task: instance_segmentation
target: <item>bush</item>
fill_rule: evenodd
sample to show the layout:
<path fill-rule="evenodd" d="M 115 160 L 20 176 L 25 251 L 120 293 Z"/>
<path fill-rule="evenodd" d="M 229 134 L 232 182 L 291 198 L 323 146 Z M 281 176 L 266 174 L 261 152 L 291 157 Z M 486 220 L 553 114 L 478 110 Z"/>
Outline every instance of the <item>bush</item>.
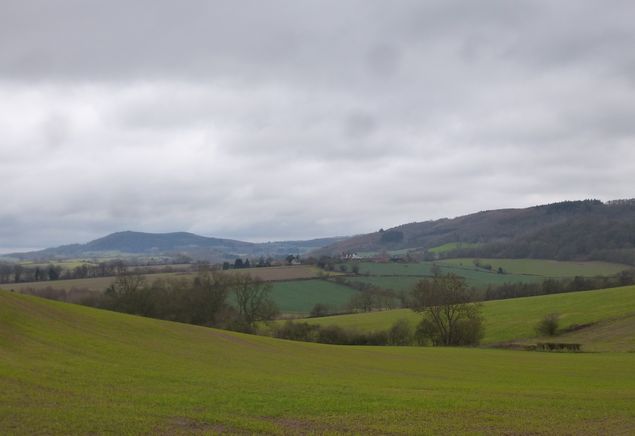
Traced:
<path fill-rule="evenodd" d="M 330 308 L 328 305 L 320 303 L 316 303 L 318 304 L 315 304 L 310 313 L 311 318 L 312 317 L 320 317 L 328 315 L 330 312 Z"/>
<path fill-rule="evenodd" d="M 296 323 L 290 320 L 288 320 L 282 325 L 276 328 L 273 335 L 278 338 L 291 340 L 313 342 L 317 340 L 318 332 L 320 329 L 318 325 L 313 325 L 303 322 Z"/>
<path fill-rule="evenodd" d="M 329 325 L 331 326 L 326 326 L 319 329 L 317 341 L 321 343 L 332 344 L 349 344 L 349 336 L 346 331 L 342 328 L 334 325 Z"/>
<path fill-rule="evenodd" d="M 412 327 L 409 321 L 405 319 L 399 319 L 392 325 L 388 332 L 388 343 L 391 345 L 396 345 L 400 346 L 411 345 L 413 342 L 413 338 L 414 336 Z"/>
<path fill-rule="evenodd" d="M 543 318 L 536 326 L 536 332 L 541 336 L 554 336 L 558 330 L 559 324 L 559 314 L 555 313 L 550 313 Z"/>

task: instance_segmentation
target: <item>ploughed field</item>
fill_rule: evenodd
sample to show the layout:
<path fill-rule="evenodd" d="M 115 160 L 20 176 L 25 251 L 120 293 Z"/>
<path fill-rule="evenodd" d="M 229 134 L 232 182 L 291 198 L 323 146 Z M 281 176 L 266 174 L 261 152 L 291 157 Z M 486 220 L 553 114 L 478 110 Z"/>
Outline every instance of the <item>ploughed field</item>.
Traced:
<path fill-rule="evenodd" d="M 635 353 L 547 353 L 484 349 L 447 348 L 335 346 L 279 340 L 121 314 L 31 297 L 0 291 L 0 434 L 138 433 L 169 434 L 200 432 L 295 434 L 300 433 L 454 433 L 463 432 L 487 434 L 626 434 L 635 431 Z"/>

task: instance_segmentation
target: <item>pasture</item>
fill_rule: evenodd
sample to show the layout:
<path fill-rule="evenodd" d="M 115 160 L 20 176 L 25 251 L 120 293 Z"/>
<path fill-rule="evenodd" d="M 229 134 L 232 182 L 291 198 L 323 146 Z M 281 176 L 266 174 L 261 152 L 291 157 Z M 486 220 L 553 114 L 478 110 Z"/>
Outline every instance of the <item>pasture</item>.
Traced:
<path fill-rule="evenodd" d="M 542 317 L 549 313 L 560 313 L 560 327 L 564 328 L 579 325 L 619 319 L 629 316 L 635 315 L 635 286 L 541 296 L 489 301 L 482 303 L 483 314 L 485 321 L 485 336 L 482 343 L 486 345 L 495 343 L 516 341 L 536 337 L 535 326 Z M 420 315 L 408 309 L 391 310 L 325 317 L 310 319 L 311 323 L 323 325 L 338 325 L 343 327 L 367 331 L 388 329 L 397 319 L 405 318 L 416 324 L 420 319 Z M 627 344 L 629 334 L 631 339 L 635 336 L 635 330 L 625 332 Z M 583 330 L 577 333 L 581 339 Z M 591 338 L 583 344 L 592 342 Z"/>
<path fill-rule="evenodd" d="M 392 262 L 386 263 L 364 262 L 358 263 L 360 276 L 351 277 L 350 280 L 373 284 L 382 288 L 407 291 L 421 278 L 428 277 L 433 274 L 433 265 L 437 264 L 442 274 L 453 273 L 465 278 L 466 282 L 469 286 L 481 289 L 491 285 L 495 286 L 507 283 L 530 283 L 541 282 L 548 278 L 560 278 L 577 276 L 590 277 L 598 275 L 613 275 L 630 267 L 626 265 L 603 262 L 581 262 L 559 261 L 527 259 L 480 259 L 480 265 L 491 265 L 491 271 L 476 267 L 473 259 L 449 259 L 433 262 L 404 263 Z M 496 272 L 500 266 L 504 270 L 503 275 Z"/>
<path fill-rule="evenodd" d="M 629 434 L 635 427 L 635 410 L 632 406 L 635 389 L 635 354 L 598 354 L 534 353 L 483 349 L 396 347 L 351 347 L 284 341 L 138 317 L 39 299 L 0 291 L 0 431 L 5 434 L 106 434 L 267 433 L 448 434 L 462 432 L 480 434 Z"/>
<path fill-rule="evenodd" d="M 473 248 L 481 245 L 477 243 L 464 243 L 453 242 L 449 243 L 434 247 L 428 249 L 429 252 L 434 253 L 445 253 L 453 251 L 458 249 L 469 248 Z"/>
<path fill-rule="evenodd" d="M 352 296 L 359 292 L 351 288 L 328 281 L 327 280 L 315 280 L 305 280 L 274 282 L 271 294 L 272 299 L 276 302 L 281 312 L 285 314 L 301 314 L 305 315 L 309 313 L 316 303 L 327 304 L 333 311 L 342 311 Z"/>
<path fill-rule="evenodd" d="M 620 264 L 597 261 L 565 261 L 530 259 L 495 259 L 488 258 L 484 259 L 479 259 L 480 264 L 485 265 L 491 265 L 494 272 L 500 267 L 507 273 L 511 274 L 532 275 L 547 277 L 572 277 L 576 276 L 589 277 L 600 275 L 612 275 L 633 267 Z M 440 265 L 451 267 L 464 267 L 475 270 L 474 259 L 466 258 L 439 260 Z"/>

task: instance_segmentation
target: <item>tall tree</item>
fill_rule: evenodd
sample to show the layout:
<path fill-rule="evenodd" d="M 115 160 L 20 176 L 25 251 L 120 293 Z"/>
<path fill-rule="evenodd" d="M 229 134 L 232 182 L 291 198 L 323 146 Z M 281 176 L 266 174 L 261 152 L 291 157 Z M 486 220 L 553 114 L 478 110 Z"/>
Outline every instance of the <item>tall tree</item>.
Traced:
<path fill-rule="evenodd" d="M 255 278 L 248 274 L 243 274 L 239 273 L 234 275 L 233 282 L 233 287 L 241 320 L 248 326 L 252 328 L 257 321 L 273 319 L 278 312 L 278 308 L 270 297 L 271 284 L 263 282 L 260 278 Z"/>
<path fill-rule="evenodd" d="M 419 326 L 419 333 L 436 345 L 468 345 L 478 343 L 483 334 L 482 319 L 479 305 L 472 302 L 470 292 L 465 283 L 464 279 L 454 274 L 438 275 L 432 278 L 419 281 L 415 286 L 412 292 L 412 309 L 423 314 L 424 318 Z"/>

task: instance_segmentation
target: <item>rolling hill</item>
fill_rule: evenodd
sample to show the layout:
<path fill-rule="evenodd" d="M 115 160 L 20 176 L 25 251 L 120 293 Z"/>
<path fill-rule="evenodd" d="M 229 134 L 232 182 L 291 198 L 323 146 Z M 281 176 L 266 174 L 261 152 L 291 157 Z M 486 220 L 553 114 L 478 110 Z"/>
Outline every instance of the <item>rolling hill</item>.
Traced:
<path fill-rule="evenodd" d="M 462 257 L 529 258 L 569 260 L 602 260 L 635 265 L 635 200 L 620 200 L 604 203 L 598 200 L 579 201 L 570 201 L 521 209 L 505 209 L 480 212 L 455 218 L 406 224 L 389 229 L 350 238 L 324 247 L 315 251 L 314 255 L 339 255 L 343 253 L 394 251 L 410 249 L 421 253 L 428 252 L 430 258 Z"/>
<path fill-rule="evenodd" d="M 562 336 L 563 341 L 582 343 L 583 349 L 594 350 L 635 351 L 635 329 L 627 329 L 634 325 L 632 321 L 635 316 L 635 285 L 626 287 L 539 296 L 487 301 L 482 304 L 482 311 L 485 323 L 485 336 L 481 343 L 485 345 L 518 341 L 523 342 L 528 339 L 535 340 L 536 334 L 534 328 L 541 318 L 550 313 L 560 313 L 560 327 L 564 330 L 577 329 Z M 398 319 L 406 319 L 415 325 L 422 317 L 409 309 L 396 309 L 392 310 L 313 318 L 307 321 L 324 326 L 333 325 L 366 331 L 385 330 Z M 619 345 L 614 349 L 609 347 L 610 340 Z M 575 328 L 581 325 L 587 325 L 589 330 Z"/>
<path fill-rule="evenodd" d="M 634 353 L 545 353 L 479 349 L 399 347 L 349 347 L 285 341 L 114 313 L 0 291 L 0 432 L 4 434 L 168 434 L 217 433 L 242 434 L 344 434 L 438 434 L 443 433 L 514 434 L 629 434 L 635 427 L 635 412 L 632 405 L 635 388 Z"/>

